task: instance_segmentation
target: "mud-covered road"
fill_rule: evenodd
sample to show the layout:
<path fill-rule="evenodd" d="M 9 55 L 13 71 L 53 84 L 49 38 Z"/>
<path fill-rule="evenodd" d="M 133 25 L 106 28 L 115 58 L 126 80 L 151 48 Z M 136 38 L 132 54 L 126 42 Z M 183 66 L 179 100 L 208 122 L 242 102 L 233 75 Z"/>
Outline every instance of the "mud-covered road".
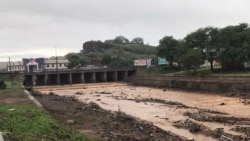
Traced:
<path fill-rule="evenodd" d="M 127 140 L 131 137 L 138 137 L 129 140 L 174 140 L 193 139 L 198 141 L 203 140 L 232 140 L 236 141 L 249 140 L 250 128 L 250 108 L 249 99 L 243 99 L 239 97 L 228 97 L 207 93 L 201 93 L 178 91 L 173 90 L 131 86 L 124 83 L 102 83 L 98 84 L 87 84 L 67 86 L 36 87 L 35 90 L 47 95 L 37 96 L 38 100 L 43 104 L 45 108 L 49 111 L 58 119 L 67 124 L 78 126 L 79 130 L 101 140 L 110 139 L 114 140 L 123 135 L 127 135 L 119 139 L 123 140 Z M 109 117 L 103 115 L 110 115 L 105 113 L 95 116 L 89 110 L 85 115 L 83 111 L 93 106 L 98 108 L 90 108 L 99 111 L 99 106 L 109 111 L 103 111 L 114 114 Z M 125 119 L 117 119 L 117 113 L 126 117 Z M 122 125 L 125 121 L 132 122 L 127 124 L 130 126 Z M 85 104 L 80 106 L 72 106 L 76 103 Z M 93 126 L 97 129 L 88 129 L 89 126 Z M 65 99 L 69 95 L 71 100 Z M 109 131 L 109 129 L 115 129 L 115 131 Z M 64 97 L 63 98 L 55 95 L 56 94 Z M 91 119 L 84 118 L 84 115 Z M 118 123 L 118 121 L 123 121 L 122 123 Z M 124 130 L 117 129 L 119 127 Z M 140 135 L 139 131 L 143 132 Z M 175 136 L 176 133 L 179 137 Z M 136 121 L 138 125 L 134 123 Z M 92 104 L 86 105 L 88 103 Z M 128 117 L 124 115 L 129 115 Z M 93 119 L 98 119 L 97 121 Z M 142 137 L 147 135 L 147 137 Z"/>

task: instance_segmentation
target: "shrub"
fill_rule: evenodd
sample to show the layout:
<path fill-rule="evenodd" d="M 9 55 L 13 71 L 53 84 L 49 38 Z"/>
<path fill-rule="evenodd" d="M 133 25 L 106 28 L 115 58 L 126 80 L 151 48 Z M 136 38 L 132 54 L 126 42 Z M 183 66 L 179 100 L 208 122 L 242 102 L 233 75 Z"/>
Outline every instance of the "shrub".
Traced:
<path fill-rule="evenodd" d="M 7 86 L 4 81 L 5 80 L 0 80 L 0 89 L 6 89 L 6 85 Z"/>

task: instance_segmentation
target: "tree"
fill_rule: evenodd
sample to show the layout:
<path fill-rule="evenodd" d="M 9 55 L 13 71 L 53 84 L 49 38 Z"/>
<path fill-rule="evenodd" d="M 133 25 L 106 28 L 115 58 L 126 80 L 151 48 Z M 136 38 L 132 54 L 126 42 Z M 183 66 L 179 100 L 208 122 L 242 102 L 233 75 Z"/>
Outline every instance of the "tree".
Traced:
<path fill-rule="evenodd" d="M 134 38 L 131 42 L 131 43 L 138 44 L 143 44 L 144 43 L 143 38 L 139 37 Z"/>
<path fill-rule="evenodd" d="M 169 64 L 172 68 L 176 69 L 173 64 L 174 62 L 174 60 L 175 62 L 177 58 L 176 56 L 178 48 L 178 40 L 175 39 L 171 36 L 166 36 L 162 38 L 159 42 L 159 46 L 157 48 L 157 54 L 158 56 L 166 58 L 166 59 L 169 63 Z"/>
<path fill-rule="evenodd" d="M 243 69 L 244 67 L 244 63 L 247 61 L 249 49 L 249 40 L 248 42 L 249 35 L 249 31 L 248 24 L 243 23 L 236 26 L 228 26 L 224 28 L 221 29 L 220 36 L 220 51 L 221 53 L 220 58 L 219 58 L 222 64 L 222 68 L 225 70 L 239 69 Z"/>
<path fill-rule="evenodd" d="M 121 44 L 129 43 L 129 40 L 123 36 L 119 35 L 121 36 L 117 36 L 114 40 L 114 43 Z"/>
<path fill-rule="evenodd" d="M 248 28 L 245 32 L 245 40 L 243 44 L 243 48 L 244 52 L 246 55 L 246 61 L 248 61 L 249 63 L 250 59 L 250 28 Z"/>
<path fill-rule="evenodd" d="M 202 66 L 203 62 L 203 61 L 201 53 L 198 51 L 196 51 L 192 49 L 190 49 L 187 53 L 183 55 L 179 58 L 178 63 L 185 68 L 189 70 L 192 69 L 193 69 L 193 74 L 195 74 L 196 69 L 200 67 L 201 64 Z"/>
<path fill-rule="evenodd" d="M 115 67 L 122 67 L 130 65 L 129 64 L 129 60 L 122 58 L 118 56 L 119 57 L 115 57 L 111 59 L 113 60 L 110 62 L 110 66 Z"/>
<path fill-rule="evenodd" d="M 86 62 L 80 55 L 79 57 L 79 54 L 74 53 L 70 53 L 65 56 L 68 60 L 69 61 L 68 66 L 68 68 L 72 69 L 73 68 L 83 66 L 87 63 Z"/>
<path fill-rule="evenodd" d="M 102 57 L 101 62 L 101 64 L 104 65 L 109 65 L 111 63 L 112 59 L 110 55 L 106 54 Z"/>
<path fill-rule="evenodd" d="M 218 39 L 220 34 L 219 33 L 219 29 L 212 27 L 207 27 L 205 28 L 201 28 L 194 32 L 189 34 L 185 37 L 185 42 L 188 48 L 193 48 L 191 49 L 199 50 L 201 54 L 202 52 L 202 57 L 208 61 L 210 63 L 211 71 L 213 71 L 213 63 L 218 57 L 220 48 L 218 47 L 219 41 Z"/>

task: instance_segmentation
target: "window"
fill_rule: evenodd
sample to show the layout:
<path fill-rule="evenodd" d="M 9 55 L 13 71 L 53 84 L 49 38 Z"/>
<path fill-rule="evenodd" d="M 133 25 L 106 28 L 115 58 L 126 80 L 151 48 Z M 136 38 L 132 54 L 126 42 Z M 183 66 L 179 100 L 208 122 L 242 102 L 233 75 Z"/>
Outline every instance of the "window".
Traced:
<path fill-rule="evenodd" d="M 49 64 L 47 64 L 48 69 L 49 68 Z"/>
<path fill-rule="evenodd" d="M 52 64 L 52 67 L 54 67 L 54 64 Z"/>

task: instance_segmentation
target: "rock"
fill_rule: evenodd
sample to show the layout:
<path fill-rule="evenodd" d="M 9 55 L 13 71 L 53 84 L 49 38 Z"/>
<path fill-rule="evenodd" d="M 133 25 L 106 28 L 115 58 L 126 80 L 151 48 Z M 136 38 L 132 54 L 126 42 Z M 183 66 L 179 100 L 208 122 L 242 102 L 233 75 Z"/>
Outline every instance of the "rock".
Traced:
<path fill-rule="evenodd" d="M 194 138 L 191 138 L 191 137 L 186 140 L 188 141 L 194 141 Z"/>
<path fill-rule="evenodd" d="M 116 48 L 114 45 L 106 43 L 104 43 L 100 41 L 88 41 L 83 44 L 83 49 L 87 51 L 94 52 L 101 51 L 103 49 Z"/>
<path fill-rule="evenodd" d="M 142 130 L 145 129 L 141 126 L 138 127 Z"/>
<path fill-rule="evenodd" d="M 69 119 L 65 122 L 68 124 L 74 124 L 74 120 L 73 119 Z"/>
<path fill-rule="evenodd" d="M 189 130 L 189 132 L 194 133 L 201 131 L 199 130 L 201 129 L 197 126 L 192 126 Z"/>

